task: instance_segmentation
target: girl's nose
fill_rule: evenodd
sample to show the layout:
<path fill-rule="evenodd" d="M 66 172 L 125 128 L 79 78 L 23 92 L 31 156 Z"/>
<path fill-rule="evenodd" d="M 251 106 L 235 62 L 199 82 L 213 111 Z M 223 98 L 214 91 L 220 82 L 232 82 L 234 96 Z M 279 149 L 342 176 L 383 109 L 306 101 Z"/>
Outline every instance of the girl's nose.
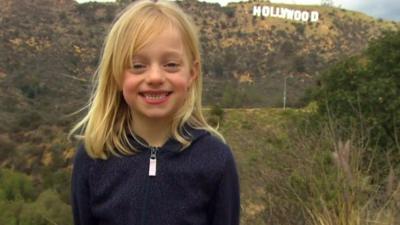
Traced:
<path fill-rule="evenodd" d="M 149 70 L 147 75 L 146 78 L 146 82 L 150 85 L 159 85 L 163 83 L 165 78 L 162 70 L 159 66 L 153 65 L 155 66 L 151 66 L 150 70 Z"/>

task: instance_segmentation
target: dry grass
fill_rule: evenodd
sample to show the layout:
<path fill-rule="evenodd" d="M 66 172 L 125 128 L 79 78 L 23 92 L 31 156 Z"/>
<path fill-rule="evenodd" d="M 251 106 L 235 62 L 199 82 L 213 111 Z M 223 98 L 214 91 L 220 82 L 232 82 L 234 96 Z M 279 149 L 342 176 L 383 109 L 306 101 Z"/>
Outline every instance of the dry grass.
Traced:
<path fill-rule="evenodd" d="M 329 205 L 323 198 L 319 199 L 320 204 L 316 205 L 311 205 L 307 207 L 307 211 L 310 216 L 312 225 L 372 225 L 376 224 L 385 225 L 393 225 L 400 224 L 398 210 L 395 206 L 397 201 L 394 197 L 400 189 L 400 184 L 397 184 L 398 187 L 394 191 L 393 187 L 395 180 L 393 169 L 391 169 L 387 179 L 386 189 L 384 191 L 385 195 L 380 194 L 378 185 L 375 189 L 371 188 L 371 183 L 368 179 L 368 174 L 361 170 L 361 159 L 364 153 L 363 149 L 352 146 L 350 141 L 343 142 L 339 141 L 337 145 L 337 149 L 332 153 L 332 157 L 338 170 L 340 175 L 337 181 L 341 183 L 342 188 L 334 200 L 334 205 Z M 322 195 L 323 189 L 320 193 L 316 194 Z"/>
<path fill-rule="evenodd" d="M 319 122 L 314 118 L 309 117 L 313 110 L 309 109 L 299 110 L 261 109 L 225 110 L 224 118 L 220 128 L 234 152 L 238 164 L 241 180 L 242 204 L 242 215 L 241 224 L 264 225 L 268 224 L 291 225 L 395 225 L 400 224 L 400 186 L 398 178 L 398 172 L 395 167 L 389 170 L 385 178 L 380 178 L 381 182 L 377 182 L 374 172 L 370 168 L 374 160 L 365 160 L 385 156 L 380 155 L 365 157 L 373 151 L 364 146 L 355 132 L 348 137 L 348 141 L 340 141 L 344 138 L 338 134 L 338 128 L 325 122 Z M 382 166 L 383 170 L 391 167 L 388 163 Z"/>

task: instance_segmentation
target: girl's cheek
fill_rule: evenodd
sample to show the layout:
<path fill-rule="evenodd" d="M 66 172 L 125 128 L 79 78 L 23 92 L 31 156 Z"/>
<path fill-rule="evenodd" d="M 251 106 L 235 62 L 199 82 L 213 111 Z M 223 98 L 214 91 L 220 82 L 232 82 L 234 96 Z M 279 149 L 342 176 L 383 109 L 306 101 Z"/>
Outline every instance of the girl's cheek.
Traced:
<path fill-rule="evenodd" d="M 189 87 L 190 83 L 189 80 L 184 78 L 178 78 L 173 82 L 175 83 L 175 87 L 180 90 L 184 91 L 188 90 L 190 86 Z"/>
<path fill-rule="evenodd" d="M 128 91 L 134 91 L 136 90 L 138 85 L 138 81 L 132 77 L 129 77 L 125 79 L 123 83 L 123 89 L 126 89 Z"/>

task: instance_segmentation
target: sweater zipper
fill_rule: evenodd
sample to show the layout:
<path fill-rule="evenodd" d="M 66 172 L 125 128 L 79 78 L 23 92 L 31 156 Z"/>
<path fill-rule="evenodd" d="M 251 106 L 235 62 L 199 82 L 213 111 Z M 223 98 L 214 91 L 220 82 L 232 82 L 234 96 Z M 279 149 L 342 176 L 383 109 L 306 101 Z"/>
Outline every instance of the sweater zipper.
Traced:
<path fill-rule="evenodd" d="M 158 148 L 154 147 L 151 147 L 151 152 L 149 164 L 149 176 L 156 176 L 157 166 L 157 154 Z"/>
<path fill-rule="evenodd" d="M 157 153 L 159 149 L 156 147 L 149 147 L 151 152 L 150 154 L 149 163 L 149 169 L 148 174 L 149 178 L 155 177 L 156 176 L 157 168 Z M 147 212 L 149 197 L 150 188 L 152 181 L 152 179 L 147 179 L 146 186 L 145 197 L 144 204 L 144 208 L 141 221 L 142 221 L 141 224 L 144 225 L 146 224 L 147 218 Z"/>

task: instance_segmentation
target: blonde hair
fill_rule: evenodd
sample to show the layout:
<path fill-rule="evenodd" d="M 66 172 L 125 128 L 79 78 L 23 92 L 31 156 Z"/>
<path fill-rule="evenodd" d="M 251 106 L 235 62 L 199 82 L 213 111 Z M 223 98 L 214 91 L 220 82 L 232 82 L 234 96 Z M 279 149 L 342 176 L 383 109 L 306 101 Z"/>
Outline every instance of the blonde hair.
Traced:
<path fill-rule="evenodd" d="M 184 125 L 188 124 L 191 128 L 206 130 L 223 141 L 222 135 L 213 128 L 208 125 L 202 113 L 201 97 L 202 89 L 201 63 L 198 36 L 193 23 L 179 7 L 172 2 L 160 1 L 155 2 L 149 1 L 139 1 L 131 4 L 121 12 L 114 22 L 112 27 L 105 40 L 99 65 L 94 76 L 94 88 L 87 105 L 88 111 L 84 118 L 75 125 L 69 133 L 69 138 L 79 130 L 82 136 L 87 153 L 93 158 L 106 159 L 110 154 L 119 155 L 131 155 L 138 151 L 128 142 L 128 134 L 132 133 L 131 127 L 133 116 L 122 95 L 121 84 L 124 70 L 131 66 L 131 59 L 137 51 L 148 43 L 168 26 L 175 26 L 181 33 L 183 42 L 189 57 L 190 66 L 193 67 L 195 62 L 199 64 L 197 78 L 189 88 L 185 102 L 175 115 L 171 127 L 171 136 L 183 145 L 182 150 L 190 145 L 190 138 L 184 132 Z"/>

